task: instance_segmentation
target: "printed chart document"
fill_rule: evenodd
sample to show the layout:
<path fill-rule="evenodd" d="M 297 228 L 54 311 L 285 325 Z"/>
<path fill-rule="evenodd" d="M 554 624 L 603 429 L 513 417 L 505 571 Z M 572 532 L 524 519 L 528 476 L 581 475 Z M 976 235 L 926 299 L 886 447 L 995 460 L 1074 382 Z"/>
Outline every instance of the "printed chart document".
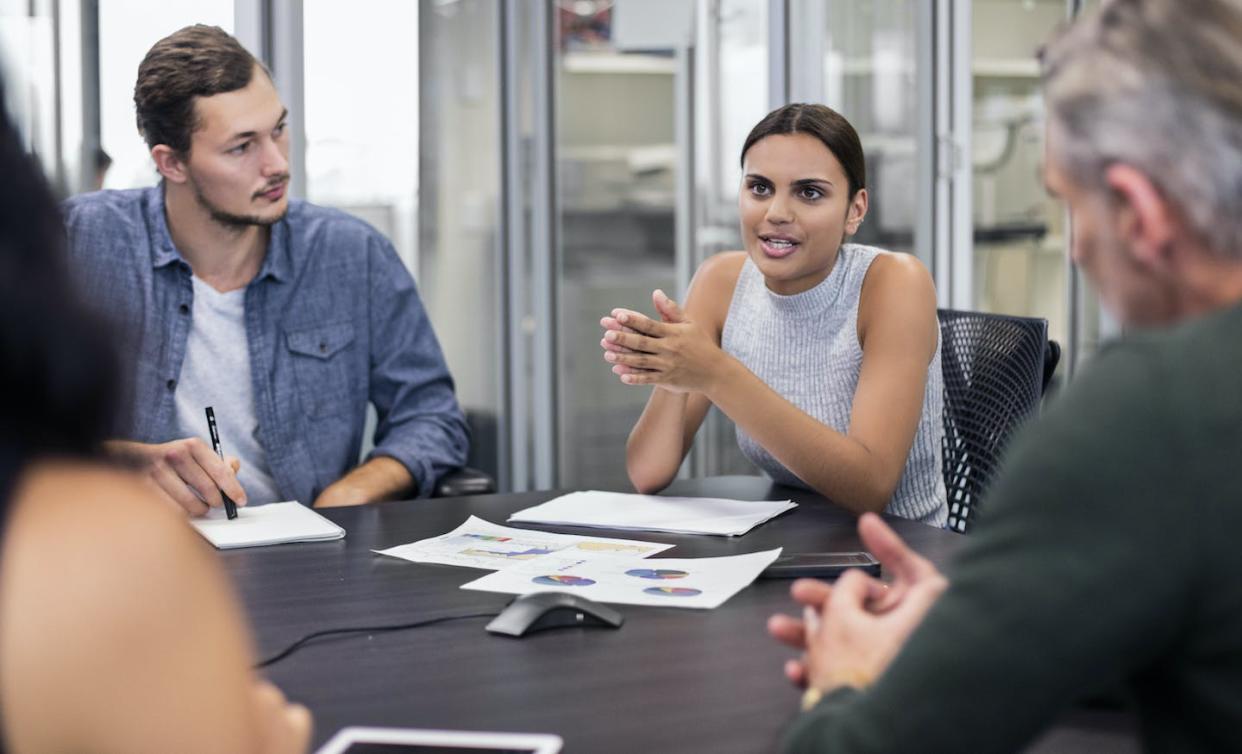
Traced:
<path fill-rule="evenodd" d="M 206 516 L 189 520 L 195 529 L 218 549 L 228 549 L 298 542 L 313 542 L 342 539 L 345 535 L 344 529 L 322 516 L 314 510 L 295 501 L 238 507 L 236 519 L 228 520 L 223 508 L 212 508 Z"/>
<path fill-rule="evenodd" d="M 518 522 L 698 534 L 735 536 L 744 534 L 756 526 L 798 505 L 790 501 L 746 501 L 716 498 L 658 496 L 592 491 L 571 493 L 514 513 L 507 521 Z"/>
<path fill-rule="evenodd" d="M 496 570 L 539 559 L 556 559 L 560 561 L 575 562 L 585 559 L 628 558 L 644 558 L 674 547 L 669 544 L 541 532 L 500 526 L 471 515 L 465 522 L 451 532 L 440 536 L 376 551 L 380 554 L 421 563 L 431 563 Z"/>
<path fill-rule="evenodd" d="M 582 561 L 550 569 L 551 562 L 535 561 L 492 573 L 463 585 L 462 589 L 518 594 L 546 591 L 570 592 L 601 602 L 706 609 L 718 607 L 751 582 L 781 554 L 781 548 L 772 550 L 726 557 L 673 559 L 621 559 Z"/>

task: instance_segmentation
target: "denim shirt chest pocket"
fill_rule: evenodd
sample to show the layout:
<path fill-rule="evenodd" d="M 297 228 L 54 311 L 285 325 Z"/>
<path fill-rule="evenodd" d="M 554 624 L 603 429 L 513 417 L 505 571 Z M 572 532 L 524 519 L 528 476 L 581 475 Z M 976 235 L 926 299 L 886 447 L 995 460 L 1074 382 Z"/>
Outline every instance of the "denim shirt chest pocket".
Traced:
<path fill-rule="evenodd" d="M 351 369 L 352 344 L 355 338 L 354 324 L 350 322 L 339 322 L 285 331 L 287 346 L 291 354 L 300 400 L 305 411 L 312 417 L 326 417 L 350 411 L 355 399 Z"/>

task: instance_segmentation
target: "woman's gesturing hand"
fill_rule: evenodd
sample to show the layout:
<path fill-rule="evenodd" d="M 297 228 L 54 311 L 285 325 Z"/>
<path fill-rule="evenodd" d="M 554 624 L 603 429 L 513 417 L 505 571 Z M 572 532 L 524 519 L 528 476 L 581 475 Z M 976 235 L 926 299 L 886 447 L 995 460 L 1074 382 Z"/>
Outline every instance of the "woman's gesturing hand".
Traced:
<path fill-rule="evenodd" d="M 677 304 L 660 290 L 653 292 L 653 301 L 662 321 L 656 321 L 640 313 L 626 309 L 614 309 L 611 316 L 600 320 L 605 332 L 602 344 L 605 359 L 613 365 L 612 371 L 626 384 L 659 386 L 675 392 L 708 392 L 710 386 L 720 375 L 720 368 L 728 357 L 709 334 L 688 318 Z"/>

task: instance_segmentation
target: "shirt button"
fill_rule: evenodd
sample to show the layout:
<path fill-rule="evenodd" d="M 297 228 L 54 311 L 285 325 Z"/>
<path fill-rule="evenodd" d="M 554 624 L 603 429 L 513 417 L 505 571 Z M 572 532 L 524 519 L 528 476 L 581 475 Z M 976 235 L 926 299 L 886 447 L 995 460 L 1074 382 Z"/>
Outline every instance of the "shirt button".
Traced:
<path fill-rule="evenodd" d="M 326 342 L 321 342 L 319 345 L 319 351 L 322 353 L 326 353 L 328 349 L 327 350 L 327 346 Z"/>
<path fill-rule="evenodd" d="M 176 379 L 169 379 L 166 384 L 168 390 L 174 390 L 176 385 Z"/>
<path fill-rule="evenodd" d="M 180 313 L 184 315 L 190 313 L 190 307 L 186 304 L 180 304 L 179 309 Z"/>

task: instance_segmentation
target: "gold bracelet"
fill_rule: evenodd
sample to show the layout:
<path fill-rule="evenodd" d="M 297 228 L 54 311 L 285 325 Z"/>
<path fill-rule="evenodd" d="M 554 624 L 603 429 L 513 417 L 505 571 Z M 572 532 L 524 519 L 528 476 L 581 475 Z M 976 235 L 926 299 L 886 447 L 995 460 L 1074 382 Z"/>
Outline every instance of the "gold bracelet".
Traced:
<path fill-rule="evenodd" d="M 819 689 L 813 686 L 809 686 L 805 691 L 801 700 L 801 711 L 807 712 L 814 708 L 821 700 L 823 696 L 823 692 Z"/>
<path fill-rule="evenodd" d="M 860 669 L 853 669 L 838 673 L 829 686 L 828 691 L 832 691 L 844 687 L 849 687 L 861 690 L 869 686 L 874 679 L 866 672 Z M 808 711 L 815 707 L 822 699 L 826 691 L 814 686 L 808 686 L 802 697 L 801 706 L 802 711 Z"/>

